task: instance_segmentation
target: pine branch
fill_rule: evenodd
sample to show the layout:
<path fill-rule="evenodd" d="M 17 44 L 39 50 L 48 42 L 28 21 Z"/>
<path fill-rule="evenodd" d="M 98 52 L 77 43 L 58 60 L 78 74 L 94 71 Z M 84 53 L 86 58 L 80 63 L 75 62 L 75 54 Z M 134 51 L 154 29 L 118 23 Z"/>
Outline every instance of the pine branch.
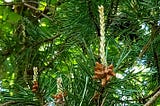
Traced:
<path fill-rule="evenodd" d="M 42 5 L 44 6 L 44 5 L 38 2 L 32 1 L 22 1 L 24 2 L 20 2 L 12 3 L 14 2 L 4 4 L 0 4 L 0 6 L 8 6 L 19 5 L 23 6 L 23 5 L 31 9 L 36 11 L 41 15 L 51 21 L 53 21 L 53 19 L 52 19 L 45 14 L 44 15 L 43 11 L 40 10 L 33 6 L 27 3 L 30 3 Z"/>
<path fill-rule="evenodd" d="M 29 106 L 27 105 L 31 105 L 35 106 L 35 103 L 33 102 L 29 102 L 17 101 L 8 101 L 2 104 L 0 104 L 0 106 L 10 106 L 16 104 L 20 104 L 18 103 L 22 104 L 23 102 L 23 104 Z"/>
<path fill-rule="evenodd" d="M 56 38 L 60 37 L 61 34 L 58 34 L 54 36 L 47 39 L 45 39 L 42 41 L 36 42 L 32 45 L 29 46 L 33 46 L 34 47 L 39 45 L 43 43 L 50 42 L 54 41 Z"/>
<path fill-rule="evenodd" d="M 141 98 L 138 99 L 138 97 L 136 101 L 139 101 L 141 103 L 145 103 L 146 102 L 148 98 L 150 98 L 156 94 L 160 89 L 160 86 L 158 87 L 153 91 L 154 92 L 149 95 L 145 97 Z"/>
<path fill-rule="evenodd" d="M 51 21 L 53 21 L 53 19 L 52 19 L 45 14 L 43 13 L 35 7 L 30 5 L 26 3 L 24 3 L 24 7 L 25 6 L 39 12 L 41 15 Z"/>
<path fill-rule="evenodd" d="M 157 67 L 157 71 L 158 75 L 157 74 L 158 80 L 159 86 L 160 84 L 160 66 L 159 61 L 158 50 L 157 47 L 159 46 L 154 43 L 153 46 L 153 52 L 154 56 L 155 66 Z"/>
<path fill-rule="evenodd" d="M 156 38 L 160 31 L 160 26 L 155 25 L 157 24 L 151 23 L 152 27 L 151 31 L 151 35 L 148 41 L 143 47 L 139 55 L 139 58 L 141 58 L 148 49 L 153 42 Z"/>
<path fill-rule="evenodd" d="M 34 47 L 35 47 L 44 43 L 51 42 L 53 41 L 61 35 L 59 34 L 56 35 L 50 38 L 46 39 L 42 40 L 44 41 L 39 41 L 32 44 L 26 46 L 27 48 Z M 13 50 L 8 49 L 10 50 L 6 50 L 2 53 L 3 55 L 4 56 L 8 56 L 10 53 L 11 55 L 11 53 Z M 20 51 L 17 53 L 22 53 L 25 49 L 26 48 L 22 48 L 21 51 Z M 14 48 L 14 47 L 13 46 L 13 48 Z"/>
<path fill-rule="evenodd" d="M 0 105 L 3 106 L 7 106 L 12 104 L 16 104 L 18 102 L 13 101 L 10 101 L 6 102 Z"/>
<path fill-rule="evenodd" d="M 144 106 L 150 106 L 156 101 L 159 96 L 160 98 L 160 90 L 156 92 L 150 99 Z"/>

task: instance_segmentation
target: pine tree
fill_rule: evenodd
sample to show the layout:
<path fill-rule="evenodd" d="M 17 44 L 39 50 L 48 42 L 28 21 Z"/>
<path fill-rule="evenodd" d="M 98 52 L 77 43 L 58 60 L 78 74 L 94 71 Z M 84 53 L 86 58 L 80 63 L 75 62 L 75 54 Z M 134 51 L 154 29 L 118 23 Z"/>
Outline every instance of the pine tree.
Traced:
<path fill-rule="evenodd" d="M 89 106 L 140 106 L 145 104 L 156 105 L 160 104 L 159 94 L 160 74 L 160 45 L 160 29 L 159 10 L 160 2 L 157 0 L 99 0 L 101 1 L 93 0 L 38 0 L 28 0 L 20 1 L 17 0 L 13 1 L 0 1 L 0 85 L 0 105 L 5 106 Z"/>

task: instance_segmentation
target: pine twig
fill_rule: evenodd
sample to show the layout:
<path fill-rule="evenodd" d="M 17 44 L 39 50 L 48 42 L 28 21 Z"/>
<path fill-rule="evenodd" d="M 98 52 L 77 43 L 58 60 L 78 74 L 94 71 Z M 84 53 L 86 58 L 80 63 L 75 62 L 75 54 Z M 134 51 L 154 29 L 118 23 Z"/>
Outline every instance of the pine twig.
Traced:
<path fill-rule="evenodd" d="M 53 19 L 52 19 L 45 14 L 43 13 L 35 7 L 32 6 L 26 3 L 24 3 L 24 7 L 25 6 L 32 9 L 37 11 L 40 12 L 41 15 L 51 21 L 53 21 Z"/>
<path fill-rule="evenodd" d="M 160 27 L 154 24 L 150 24 L 152 25 L 150 38 L 149 38 L 148 42 L 144 45 L 139 55 L 139 58 L 141 58 L 148 49 L 153 42 L 156 38 L 160 31 Z"/>
<path fill-rule="evenodd" d="M 23 5 L 29 8 L 39 12 L 41 15 L 51 21 L 52 21 L 54 20 L 46 15 L 47 14 L 42 13 L 42 11 L 33 6 L 27 3 L 32 3 L 41 5 L 45 6 L 44 5 L 38 2 L 32 1 L 24 1 L 22 2 L 13 3 L 13 2 L 5 4 L 0 4 L 0 6 L 6 6 L 19 5 Z"/>
<path fill-rule="evenodd" d="M 157 50 L 158 46 L 155 42 L 153 45 L 153 52 L 155 65 L 157 69 L 157 72 L 158 76 L 157 74 L 158 80 L 159 85 L 160 83 L 160 66 L 159 57 L 158 48 Z"/>
<path fill-rule="evenodd" d="M 4 104 L 0 104 L 0 106 L 7 106 L 11 104 L 16 104 L 18 102 L 14 101 L 10 101 L 6 102 Z"/>
<path fill-rule="evenodd" d="M 158 97 L 160 97 L 160 90 L 158 91 L 156 91 L 158 92 L 154 94 L 153 97 L 149 98 L 151 99 L 143 106 L 150 106 L 154 103 L 152 102 L 155 102 Z"/>

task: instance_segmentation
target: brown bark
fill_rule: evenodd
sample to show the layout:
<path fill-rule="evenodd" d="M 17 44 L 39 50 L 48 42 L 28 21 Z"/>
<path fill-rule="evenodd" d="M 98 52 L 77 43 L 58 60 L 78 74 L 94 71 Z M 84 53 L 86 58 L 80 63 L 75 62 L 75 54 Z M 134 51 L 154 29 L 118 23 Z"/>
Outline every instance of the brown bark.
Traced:
<path fill-rule="evenodd" d="M 143 106 L 150 106 L 156 101 L 159 96 L 160 98 L 160 89 L 158 92 L 154 94 L 154 96 L 150 98 L 150 100 Z"/>

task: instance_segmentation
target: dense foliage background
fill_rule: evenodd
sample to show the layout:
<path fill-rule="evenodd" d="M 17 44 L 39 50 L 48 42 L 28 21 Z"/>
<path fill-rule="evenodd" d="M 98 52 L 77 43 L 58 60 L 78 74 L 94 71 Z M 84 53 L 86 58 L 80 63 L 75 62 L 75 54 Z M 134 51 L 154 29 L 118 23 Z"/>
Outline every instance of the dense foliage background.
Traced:
<path fill-rule="evenodd" d="M 23 0 L 25 1 L 16 0 L 4 1 L 0 0 L 0 80 L 0 102 L 2 106 L 44 106 L 42 105 L 54 106 L 54 99 L 52 95 L 57 94 L 57 78 L 62 78 L 62 86 L 65 93 L 66 93 L 64 106 L 100 106 L 102 102 L 104 106 L 140 106 L 145 104 L 154 94 L 160 86 L 160 6 L 160 0 L 38 0 Z M 113 64 L 116 77 L 112 77 L 111 81 L 105 86 L 103 93 L 99 98 L 94 98 L 95 92 L 101 93 L 102 88 L 99 82 L 93 79 L 95 63 L 100 61 L 99 54 L 99 40 L 100 32 L 98 6 L 103 4 L 105 13 L 106 51 L 107 58 L 106 59 L 108 64 Z M 38 72 L 38 89 L 36 92 L 32 92 L 34 68 L 37 68 Z M 153 106 L 160 106 L 160 97 L 153 104 Z"/>

